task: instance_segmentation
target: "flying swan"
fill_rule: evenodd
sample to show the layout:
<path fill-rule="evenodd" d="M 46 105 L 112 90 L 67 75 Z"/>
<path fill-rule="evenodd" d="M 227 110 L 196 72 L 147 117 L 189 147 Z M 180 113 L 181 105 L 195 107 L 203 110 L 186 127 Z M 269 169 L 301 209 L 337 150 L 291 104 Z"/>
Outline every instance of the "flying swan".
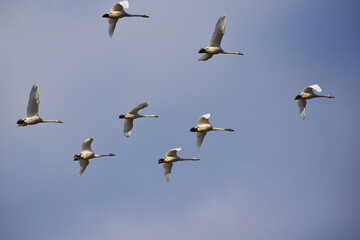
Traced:
<path fill-rule="evenodd" d="M 211 115 L 210 113 L 202 115 L 198 119 L 198 125 L 197 127 L 193 127 L 189 130 L 192 132 L 196 132 L 197 140 L 197 149 L 200 149 L 200 147 L 206 134 L 210 131 L 229 131 L 233 132 L 235 130 L 228 128 L 226 129 L 213 127 L 209 122 L 209 119 Z"/>
<path fill-rule="evenodd" d="M 38 87 L 34 84 L 32 87 L 29 97 L 29 99 L 27 109 L 27 114 L 26 118 L 17 120 L 18 127 L 20 126 L 35 125 L 33 124 L 44 123 L 54 122 L 57 123 L 63 123 L 62 121 L 58 120 L 44 120 L 38 116 L 39 106 L 40 102 L 39 98 L 39 94 Z"/>
<path fill-rule="evenodd" d="M 168 151 L 165 158 L 162 158 L 158 160 L 158 164 L 161 164 L 162 162 L 164 169 L 164 173 L 166 181 L 169 181 L 171 175 L 171 171 L 173 164 L 173 162 L 182 161 L 194 161 L 201 160 L 198 158 L 189 158 L 187 159 L 178 157 L 177 154 L 178 151 L 181 151 L 181 148 L 176 148 Z"/>
<path fill-rule="evenodd" d="M 296 96 L 294 100 L 298 100 L 297 101 L 299 108 L 299 110 L 301 117 L 304 121 L 305 118 L 306 108 L 306 99 L 319 98 L 319 97 L 330 98 L 334 98 L 334 96 L 328 95 L 318 95 L 313 92 L 313 88 L 314 89 L 318 92 L 321 92 L 322 90 L 318 84 L 314 84 L 303 89 L 301 93 Z"/>
<path fill-rule="evenodd" d="M 129 3 L 127 0 L 116 3 L 112 8 L 111 7 L 110 13 L 107 13 L 102 16 L 104 18 L 108 18 L 109 26 L 109 33 L 110 37 L 112 37 L 116 26 L 116 24 L 119 18 L 128 17 L 138 17 L 149 18 L 149 16 L 145 15 L 137 15 L 129 14 L 124 11 L 124 8 L 128 8 L 129 7 Z"/>
<path fill-rule="evenodd" d="M 119 119 L 125 119 L 124 122 L 124 127 L 123 132 L 125 137 L 130 137 L 132 128 L 133 128 L 133 120 L 137 118 L 148 117 L 152 117 L 156 118 L 159 116 L 155 115 L 142 115 L 138 114 L 138 111 L 146 107 L 151 103 L 149 101 L 141 104 L 140 104 L 132 109 L 126 114 L 123 114 L 119 115 Z"/>
<path fill-rule="evenodd" d="M 81 153 L 79 154 L 75 154 L 74 157 L 74 161 L 79 161 L 80 166 L 79 173 L 79 177 L 82 175 L 86 168 L 89 163 L 89 159 L 102 157 L 109 156 L 115 156 L 114 154 L 110 153 L 111 154 L 100 155 L 94 154 L 94 153 L 91 148 L 91 143 L 93 142 L 93 138 L 87 138 L 83 143 L 81 149 Z"/>
<path fill-rule="evenodd" d="M 209 45 L 205 48 L 201 48 L 198 53 L 203 53 L 203 55 L 197 60 L 200 61 L 206 61 L 211 58 L 214 54 L 220 54 L 218 53 L 226 54 L 230 54 L 243 55 L 243 53 L 239 52 L 234 52 L 224 51 L 221 47 L 221 41 L 223 36 L 225 32 L 226 17 L 227 16 L 223 15 L 218 20 Z"/>

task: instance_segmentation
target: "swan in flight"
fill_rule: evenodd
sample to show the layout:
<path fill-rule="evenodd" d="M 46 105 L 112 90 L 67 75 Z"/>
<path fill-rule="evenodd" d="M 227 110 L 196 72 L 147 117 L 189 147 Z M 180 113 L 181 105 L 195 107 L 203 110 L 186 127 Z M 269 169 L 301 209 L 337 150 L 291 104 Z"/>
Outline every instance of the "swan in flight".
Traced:
<path fill-rule="evenodd" d="M 209 59 L 214 55 L 212 54 L 220 54 L 218 53 L 226 54 L 230 54 L 243 55 L 243 53 L 239 52 L 234 52 L 224 51 L 221 47 L 221 41 L 223 36 L 225 32 L 226 17 L 227 16 L 223 15 L 218 20 L 209 45 L 205 48 L 201 48 L 198 53 L 203 53 L 203 55 L 197 60 L 200 61 L 205 61 Z"/>
<path fill-rule="evenodd" d="M 104 18 L 108 18 L 109 26 L 109 33 L 110 37 L 112 37 L 116 26 L 116 24 L 119 18 L 128 17 L 138 17 L 149 18 L 149 16 L 145 15 L 137 15 L 129 14 L 124 11 L 124 8 L 128 8 L 129 7 L 129 3 L 127 0 L 116 3 L 112 8 L 111 7 L 110 13 L 107 13 L 102 16 Z"/>
<path fill-rule="evenodd" d="M 173 162 L 182 161 L 194 161 L 201 160 L 198 158 L 189 158 L 187 159 L 178 157 L 177 154 L 178 151 L 181 151 L 181 148 L 176 148 L 168 151 L 165 158 L 162 158 L 158 160 L 158 164 L 161 164 L 162 162 L 164 169 L 164 173 L 166 181 L 169 181 L 171 175 L 171 171 L 173 164 Z"/>
<path fill-rule="evenodd" d="M 200 149 L 200 147 L 207 132 L 212 131 L 220 130 L 221 131 L 229 131 L 233 132 L 235 130 L 228 128 L 226 129 L 213 127 L 209 122 L 209 119 L 211 115 L 210 113 L 206 114 L 205 114 L 199 117 L 198 121 L 198 125 L 197 127 L 193 127 L 189 130 L 192 132 L 196 132 L 197 140 L 197 149 Z"/>
<path fill-rule="evenodd" d="M 100 155 L 94 154 L 92 150 L 91 149 L 91 143 L 93 142 L 93 138 L 87 138 L 83 143 L 81 149 L 81 153 L 79 154 L 75 154 L 74 157 L 74 161 L 79 161 L 80 166 L 79 173 L 79 177 L 82 175 L 86 168 L 89 163 L 89 159 L 102 157 L 107 156 L 115 156 L 114 154 L 110 153 L 111 154 Z"/>
<path fill-rule="evenodd" d="M 40 104 L 38 87 L 34 84 L 32 87 L 29 97 L 29 99 L 27 109 L 27 114 L 26 118 L 17 120 L 18 127 L 20 126 L 35 125 L 33 124 L 44 123 L 52 122 L 59 123 L 63 123 L 62 121 L 58 120 L 44 120 L 38 116 L 39 104 Z"/>
<path fill-rule="evenodd" d="M 159 116 L 155 115 L 142 115 L 138 114 L 138 111 L 148 106 L 150 102 L 149 101 L 141 104 L 140 104 L 132 109 L 126 114 L 123 114 L 119 115 L 119 119 L 125 119 L 124 122 L 124 127 L 123 132 L 125 137 L 129 137 L 131 135 L 131 131 L 133 127 L 133 120 L 137 118 L 148 117 L 152 117 L 156 118 Z"/>
<path fill-rule="evenodd" d="M 330 98 L 334 98 L 334 96 L 328 95 L 318 95 L 313 92 L 313 88 L 314 89 L 318 92 L 321 92 L 322 90 L 318 84 L 314 84 L 303 89 L 301 93 L 296 96 L 294 100 L 298 100 L 297 101 L 299 107 L 299 111 L 302 118 L 304 121 L 305 117 L 306 109 L 305 110 L 306 104 L 306 99 L 319 98 L 319 97 Z"/>

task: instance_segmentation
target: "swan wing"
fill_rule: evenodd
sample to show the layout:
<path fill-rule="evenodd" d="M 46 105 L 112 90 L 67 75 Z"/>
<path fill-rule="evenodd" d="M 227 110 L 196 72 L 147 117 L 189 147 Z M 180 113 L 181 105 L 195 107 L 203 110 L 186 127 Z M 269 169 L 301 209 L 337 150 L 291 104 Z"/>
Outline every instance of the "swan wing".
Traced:
<path fill-rule="evenodd" d="M 302 92 L 303 93 L 307 93 L 314 94 L 313 90 L 314 88 L 317 92 L 321 92 L 322 90 L 318 84 L 314 84 L 314 85 L 309 86 L 303 89 Z"/>
<path fill-rule="evenodd" d="M 169 150 L 166 154 L 166 157 L 177 157 L 177 152 L 182 150 L 180 149 L 182 148 L 177 148 Z"/>
<path fill-rule="evenodd" d="M 208 59 L 212 58 L 213 54 L 205 53 L 197 60 L 200 61 L 207 61 Z"/>
<path fill-rule="evenodd" d="M 125 119 L 124 122 L 124 127 L 123 132 L 125 137 L 130 137 L 132 128 L 133 128 L 133 119 Z"/>
<path fill-rule="evenodd" d="M 90 138 L 86 139 L 83 143 L 81 148 L 81 152 L 87 151 L 91 151 L 92 153 L 91 146 L 92 141 L 93 143 L 93 138 Z"/>
<path fill-rule="evenodd" d="M 215 29 L 212 36 L 209 46 L 210 47 L 220 47 L 221 41 L 224 34 L 225 33 L 226 17 L 225 15 L 224 15 L 220 17 L 216 24 Z"/>
<path fill-rule="evenodd" d="M 210 113 L 206 114 L 205 114 L 199 117 L 198 120 L 198 125 L 205 124 L 210 124 L 209 121 L 209 119 L 211 115 Z"/>
<path fill-rule="evenodd" d="M 27 109 L 27 117 L 38 116 L 38 111 L 40 102 L 39 98 L 39 94 L 38 87 L 34 84 L 32 87 L 29 97 L 29 99 Z"/>
<path fill-rule="evenodd" d="M 86 160 L 83 159 L 79 160 L 80 167 L 79 171 L 78 175 L 79 173 L 79 177 L 82 175 L 86 168 L 89 163 L 89 160 Z"/>
<path fill-rule="evenodd" d="M 127 1 L 123 1 L 116 3 L 111 9 L 110 11 L 112 12 L 117 11 L 123 11 L 124 8 L 128 8 L 129 6 L 129 2 Z"/>
<path fill-rule="evenodd" d="M 164 174 L 166 181 L 169 181 L 170 179 L 171 174 L 171 170 L 173 165 L 172 163 L 163 163 L 164 170 Z"/>
<path fill-rule="evenodd" d="M 140 110 L 148 106 L 150 102 L 148 101 L 149 102 L 142 103 L 132 109 L 127 113 L 131 114 L 137 114 L 139 110 Z"/>
<path fill-rule="evenodd" d="M 306 108 L 305 109 L 306 105 L 306 100 L 304 99 L 298 99 L 297 101 L 299 108 L 299 112 L 301 116 L 301 117 L 304 121 L 305 118 Z"/>
<path fill-rule="evenodd" d="M 313 89 L 314 89 L 318 92 L 321 92 L 322 90 L 318 84 L 313 84 L 315 85 L 308 86 Z"/>
<path fill-rule="evenodd" d="M 109 36 L 112 37 L 116 26 L 116 24 L 118 20 L 119 19 L 108 18 L 109 27 L 108 28 Z"/>
<path fill-rule="evenodd" d="M 205 136 L 206 136 L 206 132 L 196 132 L 197 140 L 196 145 L 197 143 L 197 149 L 200 149 L 202 143 Z"/>

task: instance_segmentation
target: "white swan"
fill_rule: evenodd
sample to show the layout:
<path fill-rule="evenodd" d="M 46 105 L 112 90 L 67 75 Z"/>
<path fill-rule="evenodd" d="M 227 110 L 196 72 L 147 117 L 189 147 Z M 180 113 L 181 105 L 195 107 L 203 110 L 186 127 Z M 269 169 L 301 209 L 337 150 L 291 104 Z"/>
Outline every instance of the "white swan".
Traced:
<path fill-rule="evenodd" d="M 40 123 L 45 123 L 52 122 L 59 123 L 63 123 L 62 121 L 58 120 L 45 120 L 41 119 L 38 115 L 39 105 L 40 104 L 38 87 L 34 84 L 32 87 L 29 97 L 29 99 L 27 109 L 27 114 L 26 118 L 22 119 L 19 119 L 17 122 L 18 126 L 23 126 L 32 125 Z"/>
<path fill-rule="evenodd" d="M 142 115 L 138 114 L 138 111 L 148 106 L 150 102 L 149 101 L 141 104 L 140 104 L 129 111 L 127 114 L 123 114 L 119 115 L 120 120 L 121 119 L 125 119 L 124 122 L 124 127 L 123 132 L 125 137 L 129 137 L 131 135 L 131 131 L 133 127 L 133 120 L 137 118 L 148 117 L 153 117 L 157 118 L 159 116 L 155 115 Z"/>
<path fill-rule="evenodd" d="M 162 158 L 158 160 L 158 164 L 161 164 L 162 162 L 164 169 L 164 173 L 166 181 L 169 181 L 171 175 L 171 171 L 173 164 L 173 162 L 182 161 L 194 161 L 201 160 L 198 158 L 189 158 L 187 159 L 178 157 L 177 154 L 178 151 L 181 151 L 181 148 L 176 148 L 168 151 L 165 158 Z"/>
<path fill-rule="evenodd" d="M 193 127 L 189 130 L 192 132 L 196 132 L 197 140 L 197 149 L 200 149 L 200 147 L 206 134 L 210 131 L 218 131 L 216 130 L 225 131 L 229 131 L 233 132 L 235 130 L 228 128 L 226 129 L 213 127 L 209 122 L 209 119 L 211 115 L 210 113 L 206 114 L 205 114 L 199 117 L 198 121 L 198 125 L 197 127 Z"/>
<path fill-rule="evenodd" d="M 116 24 L 119 18 L 128 17 L 138 17 L 149 18 L 149 16 L 145 15 L 137 15 L 129 14 L 124 11 L 124 8 L 128 8 L 129 6 L 129 4 L 127 0 L 116 3 L 112 8 L 111 7 L 110 13 L 107 13 L 102 16 L 104 18 L 108 18 L 109 26 L 109 34 L 111 38 L 112 36 L 116 26 Z"/>
<path fill-rule="evenodd" d="M 313 92 L 313 88 L 314 89 L 318 92 L 321 92 L 322 90 L 318 84 L 314 84 L 303 89 L 301 93 L 296 96 L 294 100 L 297 100 L 298 105 L 300 114 L 303 120 L 305 119 L 306 108 L 306 99 L 319 98 L 319 97 L 330 98 L 334 98 L 334 96 L 328 95 L 318 95 Z"/>
<path fill-rule="evenodd" d="M 220 54 L 218 53 L 226 54 L 230 54 L 243 55 L 243 53 L 239 52 L 234 52 L 224 51 L 221 47 L 221 41 L 223 36 L 225 32 L 226 17 L 227 16 L 223 15 L 218 20 L 209 45 L 205 48 L 201 48 L 198 53 L 203 53 L 203 55 L 197 60 L 200 61 L 205 61 L 209 59 L 214 55 L 212 54 Z"/>
<path fill-rule="evenodd" d="M 74 161 L 79 161 L 80 166 L 79 173 L 79 177 L 82 175 L 86 168 L 89 163 L 89 159 L 107 156 L 115 156 L 114 154 L 110 153 L 111 154 L 100 155 L 94 154 L 92 150 L 91 149 L 91 143 L 93 142 L 93 138 L 88 138 L 83 142 L 81 150 L 81 154 L 75 154 L 74 157 Z"/>

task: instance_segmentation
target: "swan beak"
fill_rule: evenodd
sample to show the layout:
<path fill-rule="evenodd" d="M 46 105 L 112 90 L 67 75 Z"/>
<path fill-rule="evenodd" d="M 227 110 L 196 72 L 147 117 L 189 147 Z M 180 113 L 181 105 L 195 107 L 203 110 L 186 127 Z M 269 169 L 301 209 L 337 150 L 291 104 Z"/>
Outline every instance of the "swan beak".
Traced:
<path fill-rule="evenodd" d="M 101 17 L 105 18 L 109 18 L 109 14 L 105 14 Z"/>

